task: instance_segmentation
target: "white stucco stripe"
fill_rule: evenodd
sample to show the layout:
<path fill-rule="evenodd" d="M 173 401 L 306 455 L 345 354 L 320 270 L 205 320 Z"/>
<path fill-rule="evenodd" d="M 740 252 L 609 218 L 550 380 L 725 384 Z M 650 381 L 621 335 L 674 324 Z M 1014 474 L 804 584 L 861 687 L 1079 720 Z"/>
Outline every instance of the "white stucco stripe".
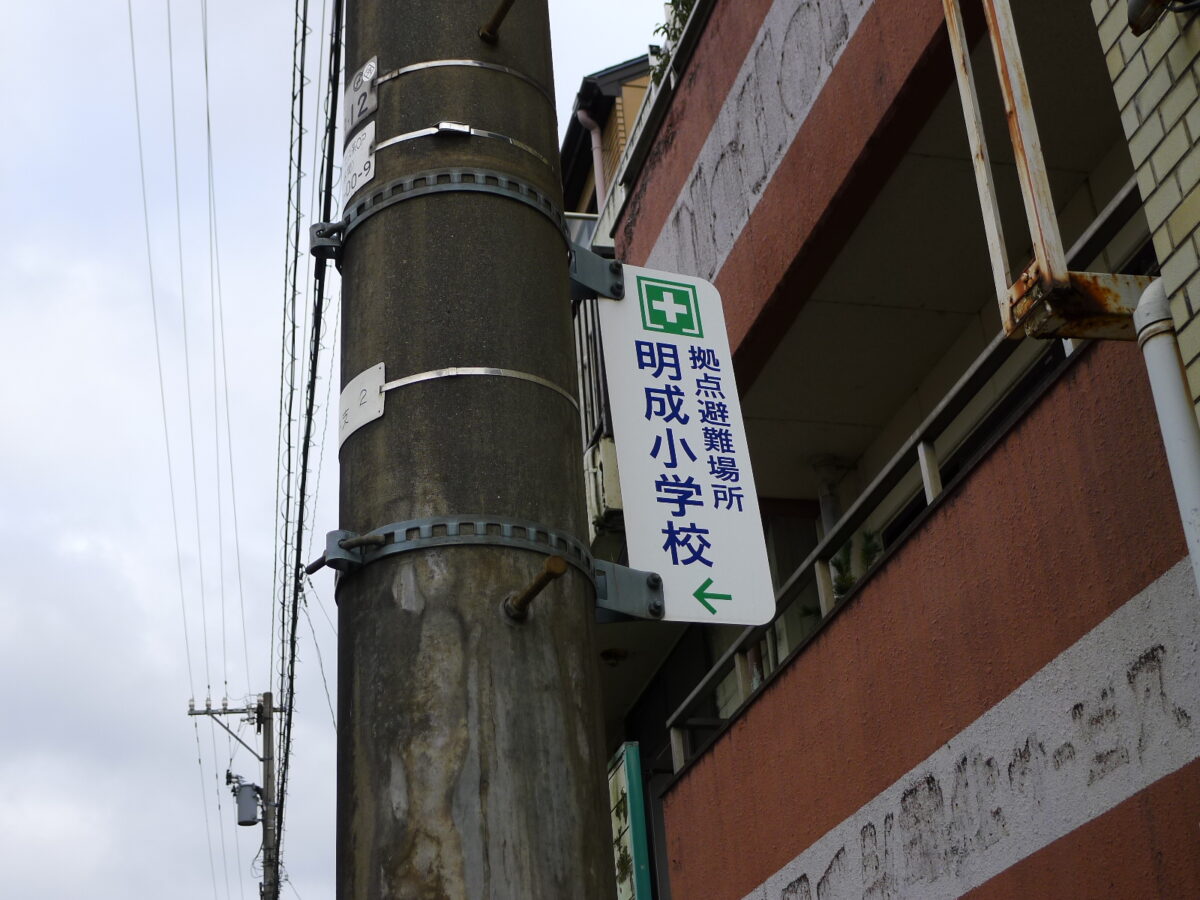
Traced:
<path fill-rule="evenodd" d="M 874 0 L 775 0 L 765 19 L 647 261 L 646 266 L 713 279 L 720 270 L 838 60 Z"/>
<path fill-rule="evenodd" d="M 1200 756 L 1200 609 L 1189 563 L 1186 559 L 1132 599 L 931 756 L 745 896 L 744 900 L 829 900 L 877 898 L 957 898 Z"/>

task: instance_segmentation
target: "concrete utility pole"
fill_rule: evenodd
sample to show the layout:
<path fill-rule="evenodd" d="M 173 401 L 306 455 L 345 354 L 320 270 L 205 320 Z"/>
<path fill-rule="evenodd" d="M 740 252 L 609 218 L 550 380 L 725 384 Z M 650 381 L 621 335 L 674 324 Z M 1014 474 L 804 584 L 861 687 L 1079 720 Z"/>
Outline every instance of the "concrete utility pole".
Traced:
<path fill-rule="evenodd" d="M 372 212 L 347 233 L 342 251 L 342 384 L 382 362 L 389 380 L 384 415 L 349 436 L 341 450 L 340 528 L 362 535 L 395 523 L 441 516 L 524 521 L 572 538 L 586 537 L 578 415 L 570 399 L 576 385 L 567 278 L 567 243 L 554 221 L 561 199 L 546 0 L 430 0 L 402 3 L 350 0 L 346 16 L 347 76 L 377 56 L 379 77 L 373 178 L 351 207 L 399 180 L 430 171 L 446 173 L 424 184 L 455 184 L 452 170 L 488 170 L 503 177 L 477 183 L 495 190 L 450 189 L 410 196 Z M 378 558 L 342 576 L 339 586 L 338 898 L 520 898 L 524 900 L 608 900 L 613 894 L 612 862 L 588 579 L 575 564 L 540 593 L 523 622 L 504 615 L 502 601 L 542 573 L 546 555 L 512 545 L 451 542 Z M 445 371 L 452 366 L 502 370 L 470 377 Z M 390 381 L 425 373 L 429 377 L 392 388 Z M 379 541 L 403 542 L 406 535 L 389 533 Z"/>
<path fill-rule="evenodd" d="M 261 822 L 263 834 L 262 856 L 263 862 L 263 880 L 260 886 L 260 900 L 279 900 L 279 856 L 276 795 L 274 734 L 274 713 L 278 711 L 273 705 L 273 693 L 265 692 L 255 707 L 230 708 L 225 700 L 220 707 L 213 707 L 210 700 L 206 700 L 205 707 L 197 710 L 193 701 L 189 701 L 188 716 L 208 716 L 255 757 L 262 765 L 262 787 L 256 786 L 227 771 L 225 783 L 234 785 L 240 825 L 251 825 Z M 257 724 L 262 737 L 262 755 L 223 722 L 223 716 L 242 715 Z M 242 791 L 248 791 L 251 802 L 248 817 L 243 820 Z M 255 819 L 256 794 L 261 801 L 261 819 Z"/>
<path fill-rule="evenodd" d="M 261 888 L 261 900 L 279 900 L 279 850 L 277 826 L 276 779 L 273 693 L 267 692 L 262 695 L 257 711 L 257 719 L 262 735 L 262 753 L 263 775 L 262 799 L 263 853 L 263 882 Z"/>

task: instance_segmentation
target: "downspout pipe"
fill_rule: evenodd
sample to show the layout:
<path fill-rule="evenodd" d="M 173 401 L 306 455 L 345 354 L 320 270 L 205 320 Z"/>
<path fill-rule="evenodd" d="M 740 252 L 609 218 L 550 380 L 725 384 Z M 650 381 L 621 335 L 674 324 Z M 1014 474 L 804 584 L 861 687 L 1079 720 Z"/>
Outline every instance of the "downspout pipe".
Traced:
<path fill-rule="evenodd" d="M 593 166 L 597 205 L 597 214 L 602 213 L 607 196 L 607 188 L 604 172 L 603 147 L 603 137 L 601 128 L 584 108 L 576 111 L 577 118 L 581 125 L 590 132 Z"/>
<path fill-rule="evenodd" d="M 1158 277 L 1144 292 L 1134 313 L 1133 320 L 1146 365 L 1165 449 L 1196 583 L 1200 589 L 1200 430 L 1179 351 L 1169 303 L 1162 280 Z"/>

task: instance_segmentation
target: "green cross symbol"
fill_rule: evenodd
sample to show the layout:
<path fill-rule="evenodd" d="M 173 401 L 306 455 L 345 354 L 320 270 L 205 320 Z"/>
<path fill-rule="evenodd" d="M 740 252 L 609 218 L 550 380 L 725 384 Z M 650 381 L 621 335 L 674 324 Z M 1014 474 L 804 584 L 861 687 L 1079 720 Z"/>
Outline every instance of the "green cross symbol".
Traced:
<path fill-rule="evenodd" d="M 638 292 L 644 330 L 694 337 L 703 337 L 697 293 L 695 285 L 638 277 Z"/>

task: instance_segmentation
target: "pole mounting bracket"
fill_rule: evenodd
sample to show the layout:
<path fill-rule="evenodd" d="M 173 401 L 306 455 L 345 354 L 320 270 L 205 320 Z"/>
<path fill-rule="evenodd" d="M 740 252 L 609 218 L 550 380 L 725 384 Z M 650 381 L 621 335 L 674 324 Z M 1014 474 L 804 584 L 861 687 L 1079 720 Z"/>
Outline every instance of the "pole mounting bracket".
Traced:
<path fill-rule="evenodd" d="M 304 568 L 311 575 L 326 565 L 345 575 L 384 557 L 432 547 L 456 545 L 479 545 L 511 547 L 561 557 L 576 568 L 590 580 L 594 579 L 593 562 L 590 551 L 584 543 L 566 534 L 542 525 L 499 516 L 462 515 L 423 518 L 389 524 L 363 534 L 342 530 L 327 533 L 325 554 Z"/>
<path fill-rule="evenodd" d="M 596 619 L 601 625 L 634 619 L 661 620 L 665 609 L 661 576 L 656 573 L 646 572 L 603 560 L 595 560 L 596 606 Z"/>
<path fill-rule="evenodd" d="M 310 226 L 310 252 L 316 259 L 340 261 L 343 244 L 344 222 L 318 222 Z"/>
<path fill-rule="evenodd" d="M 393 523 L 362 534 L 342 529 L 327 532 L 325 553 L 303 569 L 310 576 L 326 566 L 344 575 L 352 573 L 377 560 L 393 555 L 437 546 L 470 545 L 511 547 L 559 557 L 585 575 L 596 587 L 597 621 L 604 623 L 640 619 L 661 620 L 664 610 L 662 579 L 659 575 L 600 560 L 594 560 L 587 546 L 574 537 L 541 525 L 500 516 L 439 516 Z"/>
<path fill-rule="evenodd" d="M 625 296 L 624 267 L 619 261 L 607 259 L 582 246 L 571 242 L 570 268 L 571 298 L 574 304 L 600 295 L 620 300 Z"/>
<path fill-rule="evenodd" d="M 343 217 L 340 221 L 314 223 L 310 228 L 310 251 L 314 257 L 340 262 L 345 242 L 356 228 L 373 215 L 395 204 L 420 197 L 447 192 L 487 193 L 508 198 L 531 208 L 545 216 L 569 244 L 568 230 L 563 212 L 547 194 L 530 182 L 508 173 L 490 169 L 453 167 L 444 169 L 430 170 L 392 180 L 372 190 L 363 189 L 345 208 Z"/>

